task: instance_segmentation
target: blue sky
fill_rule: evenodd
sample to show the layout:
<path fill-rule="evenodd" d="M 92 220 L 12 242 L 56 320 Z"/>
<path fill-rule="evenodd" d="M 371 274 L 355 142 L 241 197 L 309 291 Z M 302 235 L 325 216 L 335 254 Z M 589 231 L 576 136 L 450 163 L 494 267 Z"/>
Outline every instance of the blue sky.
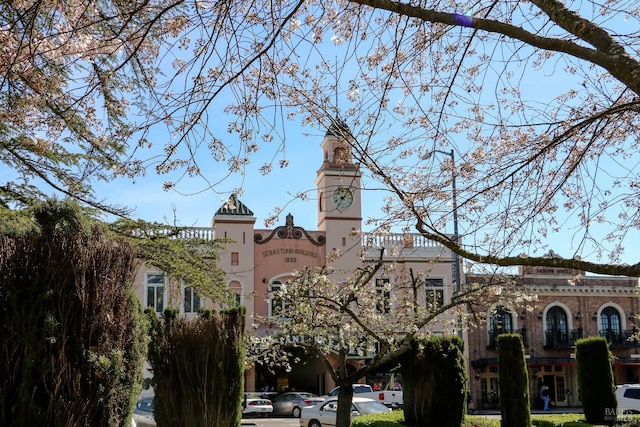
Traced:
<path fill-rule="evenodd" d="M 181 189 L 197 193 L 192 195 L 180 195 L 173 191 L 163 191 L 162 184 L 167 178 L 151 174 L 134 182 L 124 179 L 96 186 L 96 193 L 110 202 L 134 208 L 133 217 L 163 223 L 172 222 L 174 210 L 180 224 L 185 226 L 208 227 L 215 212 L 236 187 L 243 186 L 244 192 L 239 199 L 252 210 L 257 218 L 256 228 L 263 228 L 265 219 L 272 214 L 276 207 L 282 208 L 278 225 L 283 225 L 285 217 L 290 212 L 294 217 L 295 224 L 309 230 L 317 229 L 317 210 L 316 191 L 314 182 L 322 159 L 322 151 L 319 147 L 325 133 L 316 129 L 304 129 L 292 124 L 288 136 L 287 156 L 290 165 L 284 169 L 275 166 L 270 175 L 262 176 L 258 170 L 262 162 L 273 157 L 273 151 L 268 148 L 261 149 L 246 168 L 245 176 L 229 176 L 213 190 L 198 191 L 203 187 L 203 183 L 194 178 L 181 183 Z M 363 208 L 362 212 L 363 222 L 368 218 L 382 216 L 381 208 L 384 191 L 378 183 L 372 182 L 364 176 L 363 183 L 366 188 L 362 193 Z M 566 236 L 551 236 L 549 247 L 562 257 L 571 257 L 575 249 Z M 225 163 L 211 164 L 207 174 L 209 180 L 223 179 L 227 174 Z M 635 263 L 633 255 L 640 252 L 640 239 L 632 247 L 627 246 L 625 262 Z M 293 194 L 306 191 L 309 195 L 308 201 L 294 200 Z M 450 220 L 447 225 L 447 233 L 453 233 L 453 224 Z"/>
<path fill-rule="evenodd" d="M 296 225 L 312 230 L 317 228 L 315 179 L 323 157 L 320 145 L 325 133 L 311 127 L 304 130 L 293 123 L 287 136 L 288 142 L 286 154 L 289 165 L 283 169 L 275 165 L 273 171 L 267 175 L 262 175 L 259 171 L 260 166 L 273 157 L 275 147 L 267 146 L 260 149 L 252 158 L 252 162 L 246 166 L 245 176 L 235 175 L 226 177 L 228 170 L 225 163 L 209 163 L 205 173 L 210 181 L 225 179 L 214 189 L 202 190 L 206 185 L 196 177 L 178 184 L 182 192 L 193 192 L 193 195 L 182 195 L 172 190 L 164 191 L 161 186 L 167 177 L 154 175 L 151 170 L 148 176 L 138 179 L 134 183 L 127 179 L 121 179 L 107 184 L 101 183 L 95 187 L 98 197 L 105 197 L 108 202 L 134 208 L 133 217 L 151 221 L 163 222 L 172 221 L 174 208 L 182 226 L 209 227 L 214 213 L 237 187 L 243 187 L 244 194 L 240 195 L 240 200 L 252 210 L 257 218 L 256 227 L 263 228 L 265 219 L 273 213 L 276 207 L 281 207 L 283 211 L 280 223 L 284 224 L 284 217 L 289 213 L 294 215 Z M 363 211 L 373 210 L 379 213 L 379 192 L 366 192 L 363 196 Z M 305 191 L 309 192 L 309 201 L 294 200 L 293 194 Z M 204 158 L 208 155 L 204 152 L 200 156 Z"/>
<path fill-rule="evenodd" d="M 133 216 L 149 221 L 173 222 L 174 210 L 180 224 L 185 226 L 208 227 L 216 211 L 237 187 L 244 188 L 240 198 L 257 216 L 256 228 L 264 228 L 264 220 L 271 215 L 276 207 L 282 208 L 279 225 L 284 223 L 284 217 L 289 213 L 293 214 L 296 225 L 312 230 L 317 228 L 317 205 L 314 181 L 322 160 L 322 151 L 320 146 L 325 130 L 299 126 L 299 122 L 286 123 L 287 155 L 276 154 L 273 171 L 267 177 L 260 174 L 259 169 L 262 164 L 273 160 L 276 144 L 262 146 L 246 167 L 244 176 L 234 175 L 227 178 L 228 170 L 225 163 L 215 163 L 207 158 L 206 146 L 199 154 L 202 170 L 210 182 L 221 181 L 212 189 L 206 189 L 206 184 L 197 178 L 188 178 L 180 183 L 179 190 L 192 195 L 182 195 L 174 191 L 164 191 L 162 185 L 168 177 L 153 175 L 153 168 L 149 169 L 147 177 L 137 179 L 135 183 L 125 179 L 95 186 L 97 198 L 105 198 L 107 202 L 127 206 L 134 209 Z M 541 95 L 560 93 L 572 84 L 565 74 L 556 75 L 553 68 L 563 62 L 551 62 L 550 70 L 531 69 L 519 70 L 524 76 L 521 90 L 526 98 L 536 98 Z M 367 188 L 362 193 L 363 208 L 362 212 L 363 222 L 370 217 L 381 217 L 382 198 L 385 194 L 378 183 L 365 179 L 362 184 Z M 571 257 L 575 249 L 570 238 L 556 235 L 549 238 L 549 247 L 561 256 Z M 236 144 L 235 135 L 227 134 L 228 138 L 224 139 L 227 118 L 212 114 L 219 123 L 217 131 L 225 144 Z M 632 264 L 638 261 L 634 254 L 640 253 L 640 238 L 631 241 L 631 246 L 627 245 L 625 261 Z M 149 139 L 166 140 L 166 134 L 159 126 L 151 134 Z M 295 200 L 293 195 L 300 192 L 308 192 L 308 201 Z M 278 168 L 279 158 L 286 158 L 290 164 L 284 168 Z M 217 100 L 220 109 L 224 108 L 225 98 L 221 97 Z M 452 221 L 448 221 L 446 232 L 453 233 Z M 542 254 L 532 252 L 532 256 Z"/>

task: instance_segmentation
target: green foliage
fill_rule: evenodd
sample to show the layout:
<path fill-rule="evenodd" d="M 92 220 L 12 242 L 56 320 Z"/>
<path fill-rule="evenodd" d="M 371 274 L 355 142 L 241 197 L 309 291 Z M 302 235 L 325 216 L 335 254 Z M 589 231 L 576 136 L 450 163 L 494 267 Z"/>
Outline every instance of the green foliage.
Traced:
<path fill-rule="evenodd" d="M 33 221 L 29 212 L 25 211 L 15 211 L 2 206 L 0 206 L 0 234 L 8 236 L 14 236 L 24 234 L 28 232 L 32 232 L 36 230 L 36 225 Z"/>
<path fill-rule="evenodd" d="M 458 427 L 463 419 L 466 391 L 466 376 L 463 352 L 463 341 L 458 337 L 441 337 L 433 336 L 423 340 L 413 342 L 411 350 L 403 354 L 400 358 L 401 370 L 404 384 L 403 391 L 403 409 L 405 413 L 406 424 L 410 426 L 427 426 L 436 425 L 442 427 Z"/>
<path fill-rule="evenodd" d="M 501 400 L 501 425 L 504 427 L 529 427 L 531 422 L 529 388 L 526 362 L 524 358 L 524 349 L 522 341 L 522 337 L 518 334 L 502 334 L 498 336 L 497 343 L 499 351 L 498 357 L 500 398 Z"/>
<path fill-rule="evenodd" d="M 416 400 L 419 395 L 418 390 L 420 386 L 420 382 L 419 375 L 421 366 L 420 361 L 423 358 L 418 349 L 418 344 L 413 340 L 410 349 L 399 357 L 400 369 L 403 380 L 403 409 L 406 425 L 413 426 L 417 424 L 416 406 Z"/>
<path fill-rule="evenodd" d="M 584 415 L 580 414 L 566 413 L 568 414 L 547 414 L 540 416 L 532 416 L 531 422 L 531 426 L 540 427 L 597 427 L 601 426 L 588 423 L 584 420 Z M 402 411 L 395 411 L 388 413 L 358 416 L 353 419 L 352 427 L 402 427 L 408 425 L 404 421 Z M 461 427 L 500 427 L 500 420 L 487 418 L 480 415 L 467 415 L 461 425 Z M 633 415 L 631 416 L 626 416 L 616 425 L 622 427 L 640 427 L 640 416 Z"/>
<path fill-rule="evenodd" d="M 460 427 L 500 427 L 500 421 L 498 420 L 472 416 L 467 416 Z"/>
<path fill-rule="evenodd" d="M 395 427 L 401 424 L 399 423 L 404 420 L 404 415 L 403 411 L 397 410 L 386 413 L 363 415 L 354 417 L 352 423 L 352 427 Z"/>
<path fill-rule="evenodd" d="M 403 411 L 392 411 L 392 412 L 377 414 L 357 416 L 353 418 L 352 427 L 405 427 L 409 424 L 405 421 Z M 499 420 L 490 419 L 479 416 L 468 416 L 458 425 L 461 427 L 499 427 L 500 423 Z"/>
<path fill-rule="evenodd" d="M 152 325 L 149 352 L 149 360 L 154 372 L 152 383 L 155 392 L 154 405 L 154 414 L 158 426 L 190 425 L 195 427 L 216 426 L 240 426 L 242 413 L 241 406 L 244 388 L 244 361 L 245 357 L 244 338 L 245 314 L 244 308 L 237 308 L 217 314 L 210 312 L 206 315 L 191 319 L 178 316 L 175 311 L 165 311 L 163 319 L 159 320 L 151 308 L 146 311 Z"/>
<path fill-rule="evenodd" d="M 0 425 L 25 426 L 41 425 L 54 426 L 84 425 L 105 426 L 126 425 L 134 401 L 140 390 L 143 363 L 146 352 L 146 328 L 140 305 L 131 288 L 135 264 L 135 253 L 126 240 L 109 238 L 98 225 L 89 221 L 73 203 L 50 200 L 35 207 L 33 211 L 34 226 L 0 236 L 0 325 L 2 340 L 0 347 Z M 1 225 L 3 231 L 11 228 Z"/>
<path fill-rule="evenodd" d="M 612 366 L 612 355 L 609 349 L 607 341 L 602 337 L 589 337 L 576 341 L 576 360 L 578 385 L 585 416 L 587 421 L 594 424 L 598 423 L 611 425 L 615 423 L 617 404 L 615 393 L 615 385 Z"/>

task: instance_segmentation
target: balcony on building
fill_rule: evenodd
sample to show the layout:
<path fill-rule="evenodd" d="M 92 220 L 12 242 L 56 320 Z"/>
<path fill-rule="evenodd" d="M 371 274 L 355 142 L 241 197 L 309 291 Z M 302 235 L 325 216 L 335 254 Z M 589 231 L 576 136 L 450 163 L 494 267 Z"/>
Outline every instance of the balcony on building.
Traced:
<path fill-rule="evenodd" d="M 606 338 L 611 348 L 619 349 L 628 348 L 636 348 L 640 347 L 640 343 L 638 340 L 638 332 L 637 328 L 630 330 L 618 330 L 608 329 L 599 331 L 599 336 Z"/>
<path fill-rule="evenodd" d="M 583 331 L 582 326 L 578 328 L 570 331 L 566 329 L 556 328 L 547 329 L 545 332 L 545 340 L 544 349 L 568 349 L 574 347 L 577 340 L 583 337 Z"/>

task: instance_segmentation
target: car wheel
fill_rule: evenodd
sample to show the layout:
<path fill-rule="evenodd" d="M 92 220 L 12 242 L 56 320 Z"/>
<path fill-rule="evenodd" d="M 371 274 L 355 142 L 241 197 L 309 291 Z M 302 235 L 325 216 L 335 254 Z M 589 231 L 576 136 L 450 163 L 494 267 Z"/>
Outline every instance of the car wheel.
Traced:
<path fill-rule="evenodd" d="M 321 423 L 317 420 L 311 420 L 309 423 L 308 427 L 322 427 Z"/>
<path fill-rule="evenodd" d="M 298 407 L 294 407 L 292 411 L 292 416 L 295 418 L 300 418 L 301 416 L 301 409 Z"/>

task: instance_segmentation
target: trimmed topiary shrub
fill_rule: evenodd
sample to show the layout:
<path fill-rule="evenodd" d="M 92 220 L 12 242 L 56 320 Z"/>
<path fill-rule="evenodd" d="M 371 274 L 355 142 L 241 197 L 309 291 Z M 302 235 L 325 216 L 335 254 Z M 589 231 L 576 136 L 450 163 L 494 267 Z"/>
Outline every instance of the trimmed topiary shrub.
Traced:
<path fill-rule="evenodd" d="M 34 225 L 27 232 L 0 236 L 0 377 L 0 426 L 126 426 L 135 400 L 140 391 L 143 361 L 146 354 L 146 326 L 140 305 L 131 288 L 136 259 L 134 249 L 127 241 L 110 237 L 96 224 L 89 221 L 74 203 L 51 200 L 34 209 Z"/>
<path fill-rule="evenodd" d="M 163 319 L 159 320 L 153 310 L 148 308 L 147 312 L 153 324 L 151 341 L 149 349 L 149 360 L 154 372 L 152 383 L 155 392 L 154 405 L 154 414 L 158 427 L 167 427 L 179 425 L 188 425 L 194 427 L 216 426 L 237 427 L 241 424 L 244 383 L 244 371 L 245 353 L 244 340 L 245 312 L 244 308 L 235 308 L 218 314 L 207 310 L 197 317 L 191 319 L 177 316 L 176 311 L 166 310 Z"/>
<path fill-rule="evenodd" d="M 498 351 L 498 366 L 499 384 L 501 407 L 501 426 L 506 427 L 530 427 L 531 421 L 528 377 L 525 359 L 522 338 L 519 334 L 503 334 L 498 336 L 497 341 Z"/>
<path fill-rule="evenodd" d="M 615 385 L 612 366 L 612 356 L 605 338 L 601 337 L 589 337 L 576 341 L 576 355 L 577 377 L 580 396 L 586 421 L 593 424 L 600 424 L 611 425 L 615 424 L 616 418 L 617 400 L 615 394 Z"/>
<path fill-rule="evenodd" d="M 398 360 L 400 365 L 400 372 L 402 377 L 403 387 L 403 405 L 404 419 L 407 426 L 416 426 L 417 422 L 416 409 L 415 410 L 416 392 L 420 386 L 420 382 L 419 374 L 422 367 L 424 355 L 418 351 L 418 343 L 414 340 L 411 344 L 411 348 L 400 356 Z"/>
<path fill-rule="evenodd" d="M 413 349 L 402 356 L 400 362 L 403 381 L 403 407 L 406 425 L 417 427 L 429 426 L 450 427 L 459 427 L 463 420 L 466 398 L 466 372 L 464 363 L 463 348 L 464 344 L 461 338 L 455 336 L 451 337 L 430 337 L 425 340 L 412 343 Z"/>

